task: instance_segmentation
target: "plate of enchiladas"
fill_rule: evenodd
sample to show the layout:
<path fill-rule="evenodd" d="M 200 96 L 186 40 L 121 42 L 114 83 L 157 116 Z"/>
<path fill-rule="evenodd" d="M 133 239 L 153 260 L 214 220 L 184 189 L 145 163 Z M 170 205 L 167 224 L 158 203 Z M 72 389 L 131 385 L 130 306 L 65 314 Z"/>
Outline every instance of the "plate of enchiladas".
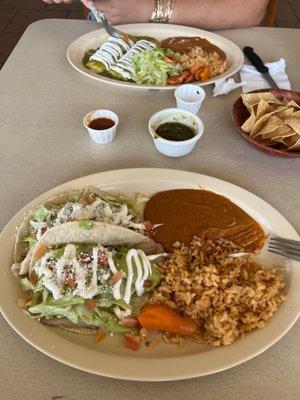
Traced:
<path fill-rule="evenodd" d="M 157 24 L 130 24 L 117 27 L 129 36 L 118 39 L 108 36 L 104 29 L 91 32 L 82 36 L 74 41 L 67 50 L 67 59 L 76 70 L 85 75 L 96 80 L 112 84 L 137 88 L 171 89 L 181 84 L 194 83 L 201 85 L 207 85 L 215 82 L 220 79 L 230 77 L 241 68 L 244 59 L 243 54 L 239 47 L 229 40 L 217 34 L 195 28 L 175 25 Z"/>

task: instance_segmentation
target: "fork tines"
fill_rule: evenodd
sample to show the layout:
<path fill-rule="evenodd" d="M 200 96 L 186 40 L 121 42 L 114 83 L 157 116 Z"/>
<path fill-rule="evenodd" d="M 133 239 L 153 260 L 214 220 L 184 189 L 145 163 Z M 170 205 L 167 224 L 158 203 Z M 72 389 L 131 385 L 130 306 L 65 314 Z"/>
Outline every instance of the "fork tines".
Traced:
<path fill-rule="evenodd" d="M 294 259 L 300 261 L 300 241 L 288 239 L 280 238 L 281 237 L 270 236 L 270 239 L 268 249 L 269 251 L 282 256 Z"/>

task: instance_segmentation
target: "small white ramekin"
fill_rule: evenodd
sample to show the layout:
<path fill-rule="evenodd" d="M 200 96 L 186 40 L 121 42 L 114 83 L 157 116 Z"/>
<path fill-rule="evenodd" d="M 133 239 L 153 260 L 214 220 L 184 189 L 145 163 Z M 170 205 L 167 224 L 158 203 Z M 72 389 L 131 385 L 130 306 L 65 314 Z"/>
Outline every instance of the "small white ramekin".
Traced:
<path fill-rule="evenodd" d="M 203 123 L 199 117 L 192 113 L 188 111 L 175 108 L 168 108 L 160 111 L 156 113 L 150 118 L 148 127 L 156 148 L 159 152 L 165 155 L 172 157 L 181 157 L 186 155 L 190 153 L 193 149 L 195 145 L 201 137 L 203 133 L 204 129 Z M 194 137 L 190 139 L 183 141 L 173 141 L 167 140 L 157 135 L 156 130 L 159 126 L 167 122 L 177 122 L 182 123 L 194 129 L 196 133 Z"/>
<path fill-rule="evenodd" d="M 84 126 L 87 130 L 90 136 L 93 141 L 99 144 L 107 144 L 111 143 L 114 139 L 116 135 L 117 128 L 119 121 L 118 115 L 109 110 L 101 109 L 89 112 L 84 118 L 83 121 Z M 89 125 L 91 121 L 98 118 L 106 118 L 110 119 L 115 123 L 113 127 L 103 130 L 95 130 L 90 128 Z"/>
<path fill-rule="evenodd" d="M 189 111 L 195 114 L 198 112 L 205 98 L 205 93 L 204 89 L 197 85 L 191 84 L 187 84 L 178 87 L 174 93 L 176 100 L 177 108 Z"/>

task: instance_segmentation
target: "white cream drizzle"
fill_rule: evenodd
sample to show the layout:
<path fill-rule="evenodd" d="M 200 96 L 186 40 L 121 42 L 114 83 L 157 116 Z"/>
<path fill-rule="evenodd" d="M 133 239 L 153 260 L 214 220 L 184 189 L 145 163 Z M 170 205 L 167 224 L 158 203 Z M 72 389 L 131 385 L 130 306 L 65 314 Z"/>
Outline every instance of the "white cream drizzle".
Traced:
<path fill-rule="evenodd" d="M 120 272 L 116 267 L 113 258 L 113 254 L 100 245 L 93 247 L 91 265 L 92 263 L 91 280 L 89 284 L 86 283 L 86 276 L 84 266 L 76 259 L 76 246 L 72 244 L 68 244 L 65 248 L 62 256 L 54 265 L 55 270 L 51 270 L 47 265 L 47 254 L 36 264 L 35 269 L 38 277 L 44 276 L 44 286 L 53 294 L 53 298 L 57 300 L 61 297 L 64 285 L 64 270 L 68 267 L 73 271 L 76 284 L 72 293 L 85 299 L 89 299 L 95 296 L 98 291 L 97 278 L 98 280 L 98 252 L 103 251 L 107 256 L 109 269 L 111 273 L 106 273 L 104 278 L 108 279 L 112 276 Z M 123 299 L 129 305 L 133 291 L 137 296 L 141 296 L 144 292 L 144 287 L 145 281 L 151 277 L 152 269 L 150 261 L 162 256 L 166 256 L 166 253 L 156 255 L 148 256 L 141 250 L 131 249 L 126 254 L 127 275 L 120 278 L 112 287 L 112 291 L 113 297 L 117 300 Z M 124 278 L 126 280 L 125 284 L 124 293 L 120 293 Z"/>
<path fill-rule="evenodd" d="M 141 296 L 144 292 L 144 284 L 150 275 L 151 276 L 152 271 L 151 264 L 147 258 L 144 252 L 140 250 L 130 249 L 126 256 L 126 262 L 128 271 L 126 285 L 125 284 L 124 300 L 128 305 L 131 299 L 132 291 L 133 278 L 136 277 L 135 281 L 135 285 L 136 295 Z M 136 273 L 134 271 L 134 267 L 135 265 Z M 133 264 L 134 260 L 134 266 Z"/>
<path fill-rule="evenodd" d="M 128 52 L 133 45 L 133 43 L 130 39 L 128 43 L 123 40 L 110 37 L 107 42 L 101 45 L 101 46 L 90 58 L 90 60 L 94 60 L 103 63 L 107 70 L 110 70 L 113 65 L 123 56 L 124 52 Z"/>
<path fill-rule="evenodd" d="M 87 285 L 84 267 L 76 260 L 76 247 L 69 243 L 65 248 L 63 255 L 56 263 L 55 268 L 56 276 L 47 266 L 47 254 L 42 258 L 40 263 L 35 267 L 38 277 L 44 276 L 44 286 L 53 294 L 53 298 L 57 300 L 62 296 L 64 268 L 69 267 L 75 272 L 76 287 L 73 291 L 73 296 L 77 295 L 82 297 L 85 299 L 89 299 L 95 296 L 98 290 L 97 283 L 98 255 L 99 247 L 93 247 L 92 273 L 91 282 Z"/>
<path fill-rule="evenodd" d="M 145 40 L 139 40 L 139 41 L 135 43 L 133 47 L 123 55 L 119 61 L 109 69 L 113 71 L 114 71 L 121 75 L 124 79 L 131 79 L 133 76 L 135 72 L 133 61 L 132 62 L 134 55 L 135 55 L 144 51 L 149 50 L 150 50 L 156 47 L 156 45 L 152 42 Z"/>

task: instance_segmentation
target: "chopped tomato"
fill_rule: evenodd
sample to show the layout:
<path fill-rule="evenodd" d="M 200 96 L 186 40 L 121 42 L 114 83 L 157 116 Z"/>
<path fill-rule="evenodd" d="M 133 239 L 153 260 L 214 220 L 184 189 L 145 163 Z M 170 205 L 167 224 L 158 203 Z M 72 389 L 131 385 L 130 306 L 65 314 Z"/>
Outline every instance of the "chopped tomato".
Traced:
<path fill-rule="evenodd" d="M 98 261 L 99 263 L 104 265 L 108 265 L 108 258 L 106 254 L 102 251 L 98 251 Z"/>
<path fill-rule="evenodd" d="M 36 248 L 34 252 L 34 258 L 38 260 L 39 259 L 43 257 L 46 253 L 48 249 L 48 246 L 42 243 L 40 244 L 36 247 Z"/>
<path fill-rule="evenodd" d="M 96 304 L 95 300 L 91 299 L 86 299 L 84 303 L 86 307 L 89 311 L 93 311 L 95 309 L 96 305 Z"/>
<path fill-rule="evenodd" d="M 113 275 L 111 279 L 111 283 L 114 284 L 121 280 L 124 276 L 124 272 L 123 271 L 119 271 L 117 272 Z"/>
<path fill-rule="evenodd" d="M 193 335 L 197 331 L 197 327 L 196 323 L 190 318 L 180 316 L 177 312 L 170 308 L 162 305 L 148 305 L 142 309 L 142 311 L 138 319 L 143 328 L 150 330 L 155 330 L 168 332 L 178 334 L 184 336 L 189 336 Z"/>
<path fill-rule="evenodd" d="M 35 272 L 31 272 L 29 275 L 29 280 L 32 284 L 36 284 L 38 280 L 38 277 L 36 273 Z"/>
<path fill-rule="evenodd" d="M 145 228 L 146 234 L 150 239 L 152 238 L 153 224 L 149 221 L 144 221 L 143 223 Z"/>
<path fill-rule="evenodd" d="M 127 316 L 122 318 L 120 323 L 121 323 L 122 326 L 137 328 L 141 328 L 140 322 L 139 321 L 137 317 L 131 316 Z"/>
<path fill-rule="evenodd" d="M 76 281 L 75 278 L 76 277 L 68 277 L 64 282 L 65 285 L 71 287 L 73 287 L 74 286 Z"/>
<path fill-rule="evenodd" d="M 48 227 L 45 227 L 41 228 L 41 235 L 43 235 L 48 229 Z"/>
<path fill-rule="evenodd" d="M 147 281 L 146 279 L 143 285 L 144 288 L 151 288 L 153 284 L 153 283 L 151 279 L 147 279 Z"/>
<path fill-rule="evenodd" d="M 96 343 L 99 343 L 101 341 L 107 336 L 107 332 L 103 330 L 99 330 L 95 338 Z"/>
<path fill-rule="evenodd" d="M 124 335 L 125 340 L 124 341 L 124 346 L 130 349 L 135 351 L 139 349 L 140 347 L 140 341 L 138 337 L 133 335 L 129 333 L 128 333 Z"/>

